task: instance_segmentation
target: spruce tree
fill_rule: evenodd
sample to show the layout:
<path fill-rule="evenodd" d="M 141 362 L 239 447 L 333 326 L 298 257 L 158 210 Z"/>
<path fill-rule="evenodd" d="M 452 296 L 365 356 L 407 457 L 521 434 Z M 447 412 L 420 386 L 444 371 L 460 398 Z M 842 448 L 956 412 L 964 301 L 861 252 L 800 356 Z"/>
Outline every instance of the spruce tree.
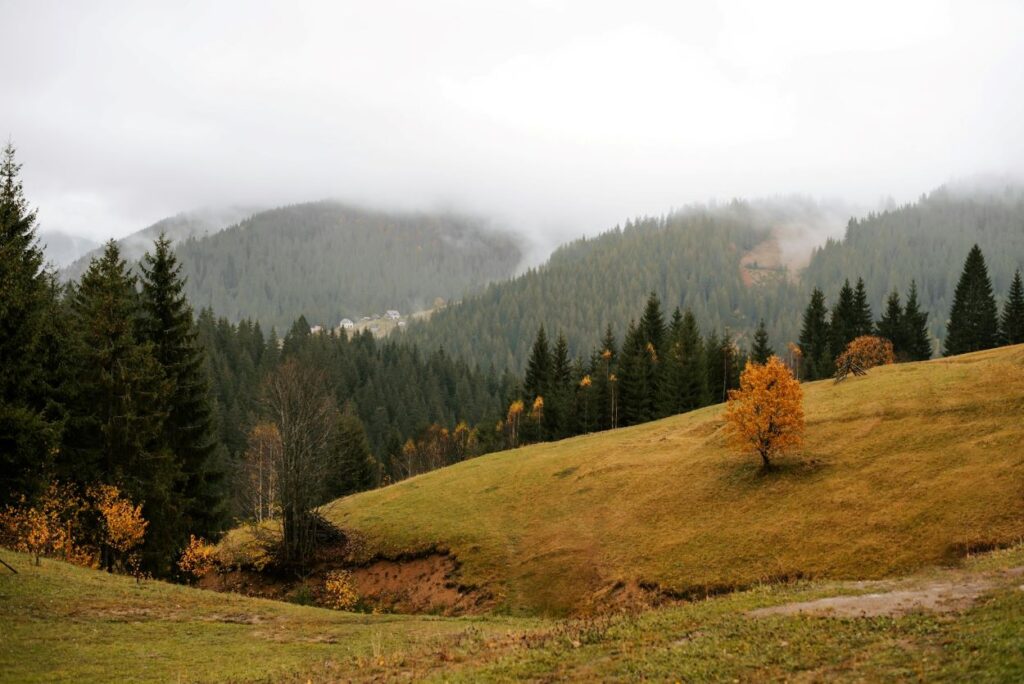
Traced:
<path fill-rule="evenodd" d="M 183 292 L 185 282 L 181 275 L 181 268 L 171 248 L 171 241 L 162 234 L 155 243 L 153 252 L 145 254 L 141 267 L 142 275 L 140 338 L 152 346 L 153 354 L 172 388 L 167 403 L 168 414 L 163 423 L 163 444 L 173 455 L 183 476 L 176 493 L 183 511 L 188 532 L 208 538 L 220 531 L 224 516 L 223 470 L 214 460 L 217 452 L 204 349 L 198 344 L 193 312 Z"/>
<path fill-rule="evenodd" d="M 657 391 L 657 415 L 662 417 L 681 412 L 681 400 L 680 395 L 682 363 L 682 346 L 681 341 L 683 318 L 678 306 L 674 311 L 666 333 L 665 348 L 659 359 L 659 379 Z"/>
<path fill-rule="evenodd" d="M 708 372 L 704 345 L 695 316 L 688 308 L 683 316 L 680 335 L 681 361 L 679 389 L 680 400 L 679 407 L 680 411 L 694 410 L 708 403 Z"/>
<path fill-rule="evenodd" d="M 0 161 L 0 469 L 3 473 L 4 484 L 0 489 L 0 505 L 10 503 L 23 494 L 31 498 L 40 492 L 48 477 L 51 460 L 60 437 L 61 426 L 59 412 L 45 389 L 49 372 L 43 347 L 46 327 L 57 316 L 55 291 L 44 268 L 44 256 L 38 244 L 35 230 L 36 214 L 29 207 L 23 192 L 13 146 L 7 143 Z"/>
<path fill-rule="evenodd" d="M 617 371 L 617 359 L 618 353 L 616 341 L 611 325 L 608 324 L 598 352 L 599 360 L 595 368 L 593 380 L 596 405 L 596 419 L 598 429 L 609 429 L 615 426 L 616 397 L 614 396 L 617 381 L 611 380 Z"/>
<path fill-rule="evenodd" d="M 764 365 L 768 361 L 771 356 L 775 355 L 774 349 L 769 345 L 769 339 L 764 320 L 761 319 L 753 339 L 753 344 L 751 348 L 751 360 L 755 363 Z"/>
<path fill-rule="evenodd" d="M 898 359 L 903 360 L 907 357 L 908 346 L 905 333 L 904 314 L 898 292 L 894 290 L 889 295 L 886 302 L 886 309 L 881 318 L 876 325 L 876 334 L 892 342 L 894 354 Z"/>
<path fill-rule="evenodd" d="M 1010 345 L 1024 343 L 1024 286 L 1022 282 L 1021 273 L 1018 268 L 1015 273 L 1003 310 L 1000 322 L 1000 340 L 1003 345 Z"/>
<path fill-rule="evenodd" d="M 155 357 L 152 343 L 139 340 L 136 322 L 140 316 L 134 277 L 129 274 L 116 244 L 112 239 L 83 275 L 70 303 L 73 378 L 70 415 L 59 463 L 63 478 L 85 484 L 100 482 L 116 484 L 132 499 L 143 503 L 143 517 L 149 522 L 143 552 L 146 567 L 157 573 L 166 573 L 185 533 L 178 491 L 183 474 L 163 441 L 163 427 L 174 383 L 168 381 Z"/>
<path fill-rule="evenodd" d="M 920 310 L 917 291 L 916 282 L 912 280 L 907 297 L 907 302 L 903 315 L 903 329 L 902 336 L 905 343 L 906 360 L 915 361 L 927 360 L 931 358 L 933 351 L 931 340 L 928 333 L 927 322 L 929 314 Z"/>
<path fill-rule="evenodd" d="M 653 397 L 649 381 L 651 376 L 650 372 L 651 358 L 647 349 L 643 330 L 636 325 L 635 321 L 631 321 L 627 329 L 618 363 L 619 412 L 621 425 L 634 425 L 648 421 L 653 417 Z"/>
<path fill-rule="evenodd" d="M 816 287 L 812 293 L 810 302 L 804 314 L 802 328 L 799 340 L 799 345 L 803 358 L 804 380 L 814 380 L 831 376 L 833 369 L 833 364 L 830 341 L 830 327 L 826 317 L 827 311 L 823 292 Z"/>
<path fill-rule="evenodd" d="M 854 298 L 852 326 L 854 337 L 857 337 L 872 334 L 874 326 L 873 318 L 866 291 L 866 287 L 863 278 L 858 278 L 857 284 L 854 293 Z"/>
<path fill-rule="evenodd" d="M 375 485 L 379 478 L 378 468 L 373 456 L 364 426 L 351 402 L 347 402 L 338 416 L 332 439 L 332 464 L 326 485 L 326 499 L 329 500 L 369 489 Z"/>
<path fill-rule="evenodd" d="M 848 280 L 846 280 L 840 291 L 837 301 L 833 309 L 829 326 L 830 336 L 830 352 L 833 358 L 843 352 L 849 343 L 857 336 L 857 332 L 860 321 L 860 313 L 857 309 L 856 296 Z M 826 377 L 826 375 L 820 375 L 817 377 Z"/>
<path fill-rule="evenodd" d="M 663 350 L 666 336 L 666 327 L 660 301 L 656 293 L 652 291 L 648 298 L 643 315 L 640 320 L 640 327 L 645 343 L 650 343 L 659 355 Z"/>
<path fill-rule="evenodd" d="M 567 436 L 569 432 L 573 391 L 572 384 L 572 369 L 569 357 L 567 340 L 561 332 L 557 338 L 552 354 L 551 381 L 549 392 L 549 396 L 545 396 L 545 412 L 544 417 L 546 431 L 549 439 L 557 439 Z"/>
<path fill-rule="evenodd" d="M 991 283 L 983 255 L 976 243 L 970 251 L 965 262 L 961 277 L 956 288 L 945 340 L 945 355 L 948 356 L 992 348 L 998 343 L 998 313 Z"/>
<path fill-rule="evenodd" d="M 524 389 L 527 397 L 531 403 L 538 396 L 546 397 L 550 385 L 553 362 L 547 336 L 543 325 L 541 325 L 536 336 L 527 365 L 524 381 Z"/>

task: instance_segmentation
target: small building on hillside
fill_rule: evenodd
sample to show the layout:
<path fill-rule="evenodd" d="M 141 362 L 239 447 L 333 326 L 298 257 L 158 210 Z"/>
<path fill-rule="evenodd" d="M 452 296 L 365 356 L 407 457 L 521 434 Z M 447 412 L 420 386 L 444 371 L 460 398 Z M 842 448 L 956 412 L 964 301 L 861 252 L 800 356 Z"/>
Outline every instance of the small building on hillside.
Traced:
<path fill-rule="evenodd" d="M 343 318 L 339 324 L 339 328 L 343 330 L 348 331 L 353 329 L 355 325 L 354 321 L 348 318 Z"/>
<path fill-rule="evenodd" d="M 400 313 L 396 310 L 387 310 L 385 314 L 386 318 L 391 320 L 396 321 L 400 318 Z"/>
<path fill-rule="evenodd" d="M 310 333 L 313 334 L 321 334 L 323 331 L 323 327 L 320 325 L 315 325 L 310 328 Z"/>

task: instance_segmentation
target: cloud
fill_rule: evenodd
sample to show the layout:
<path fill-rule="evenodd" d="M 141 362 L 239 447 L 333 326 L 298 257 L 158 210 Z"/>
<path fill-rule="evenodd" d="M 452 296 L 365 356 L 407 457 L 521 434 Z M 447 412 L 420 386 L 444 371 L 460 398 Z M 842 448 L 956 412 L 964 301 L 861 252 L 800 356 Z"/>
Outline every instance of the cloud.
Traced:
<path fill-rule="evenodd" d="M 441 0 L 432 3 L 226 2 L 193 4 L 4 2 L 3 41 L 20 68 L 0 72 L 0 123 L 18 144 L 27 188 L 45 226 L 100 238 L 128 233 L 168 215 L 205 206 L 262 205 L 335 197 L 376 206 L 403 208 L 460 207 L 529 234 L 545 244 L 604 229 L 637 214 L 657 214 L 694 201 L 795 193 L 871 204 L 885 195 L 907 200 L 951 178 L 979 173 L 1019 173 L 1024 153 L 1024 46 L 1019 39 L 1024 10 L 1015 3 L 870 2 L 841 6 L 809 2 L 634 3 L 564 2 L 498 3 Z"/>

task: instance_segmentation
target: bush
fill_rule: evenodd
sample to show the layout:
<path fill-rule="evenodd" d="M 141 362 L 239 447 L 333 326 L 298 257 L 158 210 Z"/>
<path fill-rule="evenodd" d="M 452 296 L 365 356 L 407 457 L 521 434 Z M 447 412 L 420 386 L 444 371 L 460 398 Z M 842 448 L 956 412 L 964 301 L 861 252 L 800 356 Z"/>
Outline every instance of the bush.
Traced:
<path fill-rule="evenodd" d="M 877 336 L 864 335 L 856 338 L 850 342 L 846 348 L 836 359 L 837 368 L 849 367 L 849 364 L 854 364 L 865 370 L 873 367 L 895 363 L 895 357 L 891 341 Z"/>
<path fill-rule="evenodd" d="M 216 569 L 218 565 L 217 551 L 216 547 L 190 534 L 190 542 L 181 555 L 178 562 L 178 566 L 181 571 L 193 579 L 200 579 Z"/>
<path fill-rule="evenodd" d="M 354 586 L 351 573 L 343 570 L 329 572 L 325 580 L 324 591 L 324 603 L 329 607 L 340 610 L 351 610 L 358 603 L 359 597 Z"/>

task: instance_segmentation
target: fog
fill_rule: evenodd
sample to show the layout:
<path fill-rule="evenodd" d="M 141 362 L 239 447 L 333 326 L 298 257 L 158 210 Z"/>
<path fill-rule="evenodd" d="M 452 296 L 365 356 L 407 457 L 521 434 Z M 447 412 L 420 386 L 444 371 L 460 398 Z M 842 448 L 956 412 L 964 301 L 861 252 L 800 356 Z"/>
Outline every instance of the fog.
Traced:
<path fill-rule="evenodd" d="M 396 2 L 76 3 L 0 1 L 0 36 L 7 56 L 0 77 L 0 130 L 17 144 L 27 192 L 44 227 L 99 239 L 121 236 L 181 211 L 238 205 L 265 206 L 326 198 L 399 209 L 452 208 L 490 217 L 545 244 L 605 229 L 631 216 L 660 213 L 692 202 L 790 194 L 863 206 L 910 199 L 948 180 L 983 174 L 1020 174 L 1024 152 L 1024 8 L 1019 3 L 861 2 L 828 9 L 818 2 L 618 3 L 542 1 L 498 4 L 472 1 Z"/>

